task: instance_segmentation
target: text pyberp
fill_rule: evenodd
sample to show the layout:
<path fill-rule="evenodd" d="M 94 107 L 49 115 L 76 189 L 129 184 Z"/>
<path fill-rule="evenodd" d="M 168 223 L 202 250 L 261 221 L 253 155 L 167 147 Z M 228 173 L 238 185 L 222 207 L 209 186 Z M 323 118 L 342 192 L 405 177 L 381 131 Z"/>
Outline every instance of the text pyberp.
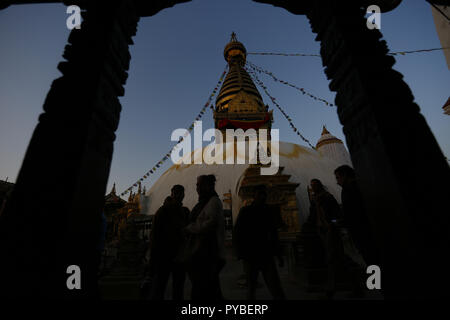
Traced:
<path fill-rule="evenodd" d="M 224 309 L 219 307 L 213 306 L 197 306 L 189 304 L 186 306 L 181 308 L 181 315 L 206 315 L 211 318 L 216 313 L 224 313 L 227 315 L 263 315 L 268 309 L 268 305 L 262 304 L 226 304 Z"/>

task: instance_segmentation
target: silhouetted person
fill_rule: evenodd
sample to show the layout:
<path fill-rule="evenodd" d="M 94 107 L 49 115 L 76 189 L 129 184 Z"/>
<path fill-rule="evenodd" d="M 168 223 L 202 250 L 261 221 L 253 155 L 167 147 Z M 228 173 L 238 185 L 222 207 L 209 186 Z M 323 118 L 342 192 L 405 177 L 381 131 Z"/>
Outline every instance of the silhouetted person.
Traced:
<path fill-rule="evenodd" d="M 257 187 L 254 201 L 250 205 L 242 207 L 236 221 L 234 234 L 235 238 L 235 246 L 238 259 L 243 259 L 247 277 L 247 299 L 254 300 L 255 296 L 258 275 L 260 271 L 270 292 L 274 299 L 285 299 L 285 297 L 275 262 L 274 256 L 278 257 L 280 268 L 284 263 L 281 254 L 277 228 L 280 224 L 280 220 L 273 207 L 266 204 L 267 194 L 266 186 L 262 185 Z"/>
<path fill-rule="evenodd" d="M 374 241 L 369 221 L 365 210 L 361 192 L 357 184 L 354 169 L 347 165 L 339 166 L 335 171 L 335 174 L 337 182 L 342 188 L 341 198 L 342 202 L 343 216 L 344 223 L 347 228 L 354 243 L 367 265 L 379 265 L 378 253 Z"/>
<path fill-rule="evenodd" d="M 0 210 L 0 216 L 2 215 L 3 211 L 6 206 L 6 204 L 12 193 L 12 189 L 10 189 L 5 195 L 4 193 L 4 197 L 2 203 L 1 201 Z"/>
<path fill-rule="evenodd" d="M 98 226 L 99 227 L 95 241 L 89 251 L 90 252 L 85 252 L 86 257 L 85 264 L 80 266 L 81 272 L 81 288 L 86 290 L 90 299 L 100 299 L 99 280 L 99 275 L 102 258 L 102 254 L 105 246 L 106 233 L 107 225 L 106 218 L 103 212 L 99 216 L 100 222 Z"/>
<path fill-rule="evenodd" d="M 342 241 L 336 223 L 337 220 L 341 218 L 341 213 L 339 205 L 335 198 L 326 190 L 320 180 L 316 179 L 312 179 L 310 183 L 312 191 L 310 197 L 312 209 L 311 211 L 315 213 L 317 230 L 324 246 L 325 251 L 328 275 L 327 279 L 326 294 L 328 298 L 331 298 L 334 294 L 336 290 L 336 274 L 343 261 L 344 254 Z"/>
<path fill-rule="evenodd" d="M 101 217 L 100 232 L 99 241 L 97 245 L 98 261 L 98 269 L 97 267 L 98 272 L 101 272 L 100 268 L 102 260 L 103 260 L 103 256 L 105 248 L 107 229 L 107 221 L 104 212 L 101 213 Z"/>
<path fill-rule="evenodd" d="M 184 198 L 184 187 L 180 185 L 173 185 L 171 192 L 171 196 L 166 199 L 162 207 L 159 208 L 155 215 L 151 233 L 150 250 L 150 263 L 152 267 L 151 273 L 155 276 L 152 290 L 151 299 L 158 300 L 164 299 L 164 295 L 170 274 L 172 274 L 173 294 L 172 296 L 173 300 L 183 300 L 183 296 L 185 277 L 185 270 L 183 265 L 174 260 L 175 259 L 184 241 L 183 232 L 183 228 L 187 225 L 189 213 L 188 209 L 182 206 L 182 202 Z"/>
<path fill-rule="evenodd" d="M 195 246 L 191 247 L 192 253 L 189 266 L 189 273 L 192 285 L 192 289 L 191 300 L 219 300 L 223 299 L 220 287 L 219 273 L 225 264 L 225 222 L 223 212 L 222 202 L 215 191 L 215 179 L 214 175 L 202 175 L 197 178 L 197 190 L 199 197 L 199 201 L 192 210 L 190 217 L 190 224 L 184 229 L 190 237 Z"/>

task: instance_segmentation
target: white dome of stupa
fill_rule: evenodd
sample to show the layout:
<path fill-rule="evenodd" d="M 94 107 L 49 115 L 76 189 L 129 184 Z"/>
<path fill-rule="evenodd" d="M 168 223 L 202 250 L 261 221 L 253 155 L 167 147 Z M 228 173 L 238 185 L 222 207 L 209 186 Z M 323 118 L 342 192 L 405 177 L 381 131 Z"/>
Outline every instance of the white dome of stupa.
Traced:
<path fill-rule="evenodd" d="M 241 179 L 245 171 L 249 167 L 248 160 L 245 164 L 174 164 L 156 181 L 147 193 L 142 204 L 142 212 L 152 216 L 163 203 L 165 198 L 170 195 L 170 191 L 173 185 L 178 184 L 183 185 L 185 189 L 185 196 L 183 204 L 191 210 L 197 202 L 198 198 L 196 190 L 196 178 L 201 175 L 212 174 L 216 175 L 216 191 L 222 200 L 225 194 L 231 191 L 233 222 L 235 220 L 240 208 L 243 204 L 238 194 Z M 311 179 L 316 178 L 320 180 L 328 190 L 340 203 L 340 188 L 336 183 L 334 171 L 341 163 L 321 154 L 316 150 L 288 142 L 279 142 L 279 166 L 284 168 L 283 174 L 291 175 L 289 181 L 300 184 L 296 189 L 296 198 L 299 211 L 299 225 L 303 224 L 309 214 L 309 202 L 307 188 Z M 191 153 L 191 163 L 196 159 L 200 159 L 204 148 L 196 150 Z M 238 153 L 237 157 L 243 157 L 247 160 L 249 158 Z M 271 148 L 273 154 L 276 150 L 274 144 Z"/>

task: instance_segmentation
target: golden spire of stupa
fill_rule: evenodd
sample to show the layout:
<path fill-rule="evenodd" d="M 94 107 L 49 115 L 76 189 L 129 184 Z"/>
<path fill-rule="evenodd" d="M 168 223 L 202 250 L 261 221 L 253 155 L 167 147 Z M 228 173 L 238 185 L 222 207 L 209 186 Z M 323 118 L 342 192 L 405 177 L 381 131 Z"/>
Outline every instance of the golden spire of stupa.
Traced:
<path fill-rule="evenodd" d="M 266 109 L 262 100 L 262 98 L 255 85 L 247 72 L 244 68 L 247 54 L 245 46 L 237 40 L 236 34 L 234 31 L 231 35 L 231 39 L 224 49 L 224 57 L 229 66 L 229 71 L 217 96 L 216 103 L 216 112 L 242 112 L 247 113 L 262 112 L 266 112 Z M 228 108 L 230 103 L 239 93 L 239 103 L 245 101 L 244 107 L 240 106 L 234 107 L 232 111 Z"/>

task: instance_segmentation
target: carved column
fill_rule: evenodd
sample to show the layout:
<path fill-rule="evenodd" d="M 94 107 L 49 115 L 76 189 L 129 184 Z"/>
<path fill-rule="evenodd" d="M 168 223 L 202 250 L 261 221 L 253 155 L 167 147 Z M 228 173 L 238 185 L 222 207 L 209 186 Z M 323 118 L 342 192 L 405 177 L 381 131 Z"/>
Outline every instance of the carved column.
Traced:
<path fill-rule="evenodd" d="M 441 260 L 450 252 L 449 191 L 450 171 L 441 151 L 422 115 L 407 84 L 400 73 L 392 69 L 396 59 L 389 55 L 385 41 L 380 40 L 382 36 L 378 30 L 368 30 L 363 11 L 352 2 L 329 0 L 309 1 L 310 8 L 307 13 L 313 32 L 318 34 L 316 40 L 321 42 L 321 55 L 327 77 L 331 80 L 330 89 L 337 92 L 336 103 L 350 153 L 362 190 L 368 213 L 382 254 L 381 277 L 382 287 L 387 298 L 406 297 L 428 297 L 444 295 L 448 289 L 448 269 Z"/>
<path fill-rule="evenodd" d="M 129 47 L 136 32 L 138 17 L 133 1 L 120 0 L 115 2 L 87 1 L 80 30 L 73 29 L 63 55 L 66 60 L 57 66 L 63 75 L 53 82 L 44 104 L 44 112 L 40 116 L 27 151 L 11 198 L 8 202 L 0 220 L 0 253 L 1 261 L 0 272 L 0 295 L 13 296 L 85 297 L 95 295 L 95 291 L 86 281 L 95 274 L 93 261 L 100 230 L 100 214 L 103 208 L 115 137 L 121 109 L 118 97 L 123 95 L 130 60 Z M 82 290 L 66 290 L 66 268 L 70 265 L 81 266 Z"/>

